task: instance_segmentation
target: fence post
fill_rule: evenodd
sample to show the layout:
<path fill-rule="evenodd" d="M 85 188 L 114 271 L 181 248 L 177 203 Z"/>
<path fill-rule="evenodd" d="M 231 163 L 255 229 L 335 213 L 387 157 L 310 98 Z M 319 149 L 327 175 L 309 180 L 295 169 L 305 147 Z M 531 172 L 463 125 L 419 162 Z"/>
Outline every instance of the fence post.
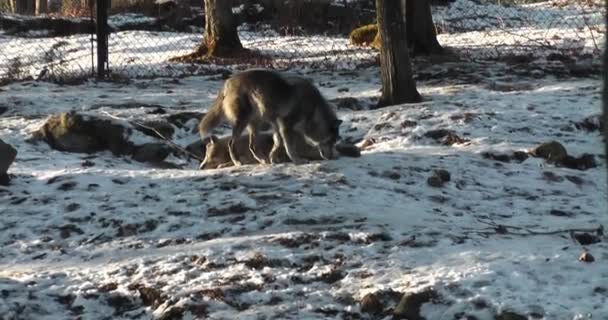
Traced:
<path fill-rule="evenodd" d="M 107 24 L 108 16 L 108 5 L 110 0 L 97 0 L 96 20 L 97 30 L 97 75 L 100 79 L 105 77 L 107 72 L 106 67 L 108 60 L 108 22 Z"/>

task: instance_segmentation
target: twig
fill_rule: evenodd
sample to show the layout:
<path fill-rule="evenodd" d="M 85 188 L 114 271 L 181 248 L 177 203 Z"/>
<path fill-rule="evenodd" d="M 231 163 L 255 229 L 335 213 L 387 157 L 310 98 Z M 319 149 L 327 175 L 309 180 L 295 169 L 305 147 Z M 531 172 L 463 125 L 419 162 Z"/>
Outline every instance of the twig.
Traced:
<path fill-rule="evenodd" d="M 174 148 L 183 153 L 191 157 L 200 161 L 203 161 L 203 159 L 175 143 L 169 139 L 164 136 L 164 135 L 154 128 L 145 125 L 134 120 L 129 121 L 129 120 L 111 114 L 105 111 L 102 111 L 103 113 L 112 118 L 130 123 L 140 127 L 151 131 L 155 133 L 158 137 L 166 142 Z"/>
<path fill-rule="evenodd" d="M 595 228 L 580 228 L 562 229 L 546 231 L 539 231 L 517 226 L 508 225 L 502 224 L 498 224 L 493 221 L 485 221 L 481 219 L 477 219 L 478 222 L 485 224 L 490 225 L 496 234 L 505 234 L 525 236 L 540 235 L 551 235 L 567 233 L 582 232 L 603 232 L 603 225 Z M 483 234 L 492 234 L 491 232 L 483 231 L 482 230 L 478 231 L 471 230 L 471 232 L 477 232 Z M 508 230 L 510 229 L 518 230 L 522 230 L 526 232 L 513 232 Z"/>
<path fill-rule="evenodd" d="M 580 4 L 582 15 L 582 19 L 590 34 L 594 45 L 597 52 L 598 51 L 599 53 L 600 50 L 598 44 L 594 35 L 594 33 L 589 24 L 586 16 L 587 12 L 586 12 L 584 7 L 582 3 Z"/>

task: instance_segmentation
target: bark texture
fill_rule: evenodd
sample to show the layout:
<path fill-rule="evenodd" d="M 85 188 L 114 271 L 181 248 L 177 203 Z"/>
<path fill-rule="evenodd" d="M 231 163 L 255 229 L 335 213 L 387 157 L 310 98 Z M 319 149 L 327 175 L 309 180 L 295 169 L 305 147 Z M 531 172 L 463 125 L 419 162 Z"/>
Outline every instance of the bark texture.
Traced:
<path fill-rule="evenodd" d="M 403 16 L 403 11 L 407 8 L 403 8 L 401 1 L 387 0 L 376 0 L 376 8 L 379 31 L 382 43 L 380 51 L 381 72 L 382 80 L 382 95 L 377 107 L 381 107 L 403 103 L 412 103 L 421 101 L 421 97 L 417 90 L 413 79 L 411 63 L 409 55 L 406 37 L 406 25 Z"/>
<path fill-rule="evenodd" d="M 430 3 L 428 0 L 401 0 L 402 6 L 405 10 L 404 18 L 406 16 L 406 28 L 408 44 L 412 50 L 414 55 L 431 55 L 443 53 L 443 49 L 437 39 L 436 29 L 435 28 L 432 17 Z"/>
<path fill-rule="evenodd" d="M 222 57 L 229 56 L 241 51 L 243 48 L 237 33 L 237 23 L 232 11 L 232 0 L 204 0 L 205 8 L 205 31 L 203 40 L 203 44 L 207 51 L 207 55 Z"/>

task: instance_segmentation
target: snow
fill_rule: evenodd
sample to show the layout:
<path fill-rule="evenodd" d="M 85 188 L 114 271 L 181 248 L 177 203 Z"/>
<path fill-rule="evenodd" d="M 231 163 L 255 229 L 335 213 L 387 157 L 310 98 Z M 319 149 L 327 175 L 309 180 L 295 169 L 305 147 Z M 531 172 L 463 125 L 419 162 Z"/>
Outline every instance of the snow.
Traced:
<path fill-rule="evenodd" d="M 64 153 L 24 142 L 49 114 L 72 110 L 103 116 L 148 120 L 158 117 L 136 103 L 161 105 L 170 113 L 201 111 L 210 105 L 222 82 L 215 75 L 171 79 L 138 80 L 129 84 L 89 82 L 70 87 L 38 82 L 16 83 L 0 88 L 0 104 L 10 108 L 0 119 L 0 138 L 18 148 L 18 157 L 10 172 L 14 177 L 10 187 L 1 188 L 0 250 L 0 313 L 9 318 L 57 319 L 79 315 L 87 319 L 107 317 L 122 319 L 158 317 L 180 306 L 186 318 L 198 318 L 196 305 L 211 319 L 236 318 L 347 318 L 361 312 L 357 302 L 367 293 L 390 289 L 404 293 L 434 287 L 441 296 L 440 302 L 423 304 L 422 313 L 428 319 L 451 319 L 466 315 L 488 320 L 504 310 L 546 319 L 601 319 L 608 316 L 605 292 L 608 282 L 606 237 L 596 244 L 582 246 L 572 239 L 566 229 L 595 229 L 606 222 L 607 198 L 606 172 L 599 133 L 576 129 L 574 123 L 600 113 L 600 81 L 596 79 L 510 78 L 487 77 L 474 84 L 447 77 L 441 81 L 417 82 L 427 102 L 361 111 L 340 110 L 343 137 L 357 142 L 373 137 L 377 142 L 364 151 L 362 157 L 299 165 L 249 166 L 206 171 L 196 170 L 197 163 L 184 161 L 185 170 L 160 170 L 104 152 L 96 155 Z M 572 155 L 592 153 L 600 166 L 584 171 L 556 167 L 538 159 L 504 163 L 482 158 L 482 152 L 527 151 L 548 140 L 560 140 Z M 378 70 L 365 69 L 349 72 L 307 72 L 329 99 L 347 96 L 373 102 L 380 86 Z M 448 129 L 471 141 L 447 147 L 423 135 L 433 129 Z M 426 182 L 433 169 L 446 168 L 453 178 L 442 188 L 431 188 Z M 195 122 L 175 132 L 174 141 L 184 145 L 196 139 Z M 158 290 L 163 297 L 158 304 L 145 303 L 137 286 Z M 592 263 L 579 262 L 577 257 L 586 249 L 597 259 Z M 91 167 L 80 166 L 85 159 L 96 164 Z M 503 225 L 509 232 L 500 234 L 496 226 Z M 434 67 L 440 70 L 454 68 L 450 64 Z M 111 107 L 130 102 L 130 108 Z M 550 213 L 560 209 L 566 217 Z M 413 125 L 401 126 L 408 119 Z"/>
<path fill-rule="evenodd" d="M 434 13 L 451 28 L 465 28 L 454 34 L 440 35 L 440 43 L 473 50 L 472 57 L 492 52 L 495 45 L 527 46 L 544 40 L 556 48 L 533 51 L 536 65 L 458 62 L 439 64 L 415 58 L 418 89 L 425 99 L 423 103 L 392 106 L 376 110 L 339 110 L 342 138 L 366 146 L 361 157 L 299 165 L 247 166 L 199 172 L 196 161 L 170 157 L 184 169 L 160 169 L 106 152 L 91 155 L 60 152 L 44 145 L 25 142 L 48 116 L 69 110 L 118 122 L 158 120 L 169 114 L 206 111 L 224 81 L 216 66 L 169 65 L 168 58 L 189 52 L 200 40 L 200 33 L 125 31 L 110 36 L 111 70 L 142 76 L 200 74 L 192 77 L 143 79 L 126 82 L 97 82 L 92 80 L 70 86 L 34 81 L 15 83 L 0 87 L 0 106 L 8 109 L 0 117 L 0 139 L 18 148 L 18 158 L 9 171 L 12 185 L 0 189 L 0 319 L 148 319 L 178 312 L 185 319 L 264 319 L 375 318 L 362 313 L 358 301 L 368 293 L 414 293 L 434 287 L 441 299 L 422 305 L 421 314 L 428 319 L 494 319 L 496 314 L 509 310 L 533 319 L 608 319 L 608 238 L 595 231 L 607 222 L 608 192 L 606 164 L 599 130 L 588 131 L 576 125 L 586 119 L 598 126 L 602 82 L 596 78 L 552 77 L 547 56 L 577 38 L 577 54 L 590 53 L 598 64 L 597 43 L 604 44 L 604 34 L 593 29 L 603 25 L 602 11 L 589 11 L 585 19 L 571 16 L 576 32 L 544 25 L 542 15 L 571 12 L 572 4 L 560 0 L 513 8 L 514 16 L 503 16 L 503 27 L 489 30 L 478 17 L 464 17 L 464 8 L 483 9 L 490 16 L 499 16 L 498 8 L 458 0 L 447 10 Z M 310 77 L 328 99 L 355 98 L 368 108 L 377 101 L 380 88 L 379 70 L 357 66 L 375 59 L 375 51 L 350 46 L 346 38 L 282 36 L 268 29 L 239 28 L 244 45 L 274 57 L 274 67 L 289 67 L 290 54 L 299 54 L 299 68 L 287 70 Z M 23 72 L 36 78 L 49 71 L 82 72 L 90 62 L 90 36 L 29 39 L 0 34 L 1 72 L 19 56 Z M 564 168 L 531 157 L 522 162 L 500 162 L 485 158 L 482 154 L 527 151 L 552 139 L 562 143 L 570 155 L 592 154 L 599 166 L 583 171 Z M 198 139 L 194 118 L 175 130 L 172 140 L 183 147 Z M 448 146 L 424 135 L 430 130 L 449 129 L 464 140 Z M 452 179 L 439 189 L 427 185 L 427 179 L 437 168 L 449 171 Z M 580 245 L 570 229 L 597 235 L 598 243 Z M 128 138 L 138 144 L 155 141 L 135 130 Z M 504 33 L 521 35 L 525 39 L 506 43 Z M 586 251 L 596 259 L 588 264 L 577 260 Z M 35 45 L 41 52 L 23 52 L 23 47 Z M 383 301 L 385 311 L 395 307 L 396 301 Z M 315 69 L 326 64 L 336 71 Z M 156 301 L 145 292 L 159 293 Z M 132 19 L 119 19 L 115 23 L 129 23 Z M 516 21 L 527 21 L 525 30 Z M 152 112 L 160 107 L 167 115 Z"/>

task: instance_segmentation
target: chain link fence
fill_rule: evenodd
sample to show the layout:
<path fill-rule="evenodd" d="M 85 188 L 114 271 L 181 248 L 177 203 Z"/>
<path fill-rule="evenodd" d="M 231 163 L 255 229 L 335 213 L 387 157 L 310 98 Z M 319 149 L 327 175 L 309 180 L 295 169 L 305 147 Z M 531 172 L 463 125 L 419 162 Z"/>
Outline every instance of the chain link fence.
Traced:
<path fill-rule="evenodd" d="M 511 57 L 528 57 L 547 60 L 583 60 L 600 61 L 605 37 L 605 8 L 602 0 L 434 0 L 432 9 L 439 42 L 444 46 L 454 49 L 461 57 L 475 61 Z M 375 18 L 374 0 L 290 0 L 236 0 L 233 12 L 239 21 L 239 35 L 244 47 L 255 50 L 265 59 L 254 61 L 242 61 L 277 68 L 299 67 L 325 69 L 351 69 L 377 62 L 377 51 L 369 46 L 352 44 L 347 35 L 358 26 L 373 23 Z M 64 81 L 92 76 L 96 67 L 95 6 L 94 0 L 0 0 L 0 83 L 22 79 L 45 79 Z M 190 53 L 201 43 L 204 23 L 203 1 L 190 2 L 186 0 L 112 0 L 109 19 L 109 69 L 112 75 L 127 77 L 148 77 L 204 74 L 217 67 L 209 64 L 191 64 L 171 62 L 172 58 Z"/>

